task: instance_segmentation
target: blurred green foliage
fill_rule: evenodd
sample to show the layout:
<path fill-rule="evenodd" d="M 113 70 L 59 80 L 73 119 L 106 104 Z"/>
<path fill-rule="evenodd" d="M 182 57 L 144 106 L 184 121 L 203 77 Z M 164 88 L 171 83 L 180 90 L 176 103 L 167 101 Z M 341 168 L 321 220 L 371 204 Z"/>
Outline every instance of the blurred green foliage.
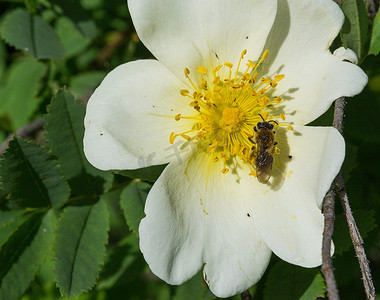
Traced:
<path fill-rule="evenodd" d="M 138 224 L 143 215 L 143 208 L 148 191 L 165 166 L 159 166 L 134 171 L 102 172 L 92 167 L 86 160 L 83 153 L 83 144 L 85 104 L 92 92 L 110 70 L 123 63 L 141 58 L 153 58 L 136 35 L 125 0 L 14 0 L 0 2 L 0 144 L 11 133 L 35 120 L 45 119 L 43 134 L 32 135 L 34 142 L 27 142 L 18 136 L 13 138 L 0 164 L 0 299 L 46 300 L 79 296 L 79 299 L 215 299 L 203 281 L 201 273 L 183 285 L 176 287 L 167 285 L 150 272 L 138 248 Z M 380 287 L 380 236 L 376 220 L 380 220 L 380 161 L 377 156 L 380 143 L 380 57 L 372 55 L 379 53 L 380 19 L 379 14 L 374 21 L 367 19 L 363 0 L 342 0 L 347 23 L 333 45 L 347 44 L 359 54 L 362 67 L 369 77 L 369 82 L 362 94 L 347 100 L 344 133 L 347 147 L 346 158 L 343 168 L 351 206 L 364 239 L 373 274 L 375 286 Z M 250 289 L 253 299 L 313 299 L 324 296 L 324 281 L 318 269 L 304 269 L 287 264 L 274 256 L 262 280 Z M 365 299 L 359 269 L 345 223 L 341 206 L 336 204 L 336 214 L 334 268 L 342 299 Z M 331 125 L 333 108 L 311 125 Z"/>

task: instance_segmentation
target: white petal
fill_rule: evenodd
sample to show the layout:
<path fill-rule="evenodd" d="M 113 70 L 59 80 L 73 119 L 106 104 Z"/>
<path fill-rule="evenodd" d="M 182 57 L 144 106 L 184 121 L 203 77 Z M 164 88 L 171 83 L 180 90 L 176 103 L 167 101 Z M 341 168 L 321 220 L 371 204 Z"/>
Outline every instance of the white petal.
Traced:
<path fill-rule="evenodd" d="M 260 234 L 271 250 L 282 259 L 288 262 L 305 267 L 314 267 L 321 264 L 321 249 L 323 226 L 323 216 L 320 209 L 323 198 L 340 168 L 344 158 L 344 140 L 336 129 L 323 127 L 296 127 L 294 131 L 286 131 L 279 128 L 276 137 L 281 153 L 275 156 L 275 164 L 270 184 L 261 186 L 258 196 L 254 196 L 252 191 L 251 213 Z"/>
<path fill-rule="evenodd" d="M 155 164 L 162 164 L 180 158 L 182 154 L 179 144 L 170 145 L 169 140 L 169 134 L 174 131 L 178 133 L 191 129 L 193 123 L 189 120 L 175 121 L 174 116 L 179 113 L 189 116 L 194 115 L 195 110 L 190 107 L 187 100 L 178 92 L 186 87 L 160 63 L 154 60 L 145 60 L 128 63 L 120 66 L 109 73 L 91 97 L 88 103 L 85 120 L 84 150 L 87 158 L 94 166 L 100 169 L 129 169 L 140 168 Z"/>
<path fill-rule="evenodd" d="M 330 54 L 329 47 L 343 25 L 344 16 L 341 10 L 332 0 L 305 0 L 301 1 L 295 0 L 283 1 L 279 2 L 277 16 L 265 46 L 269 51 L 269 56 L 261 69 L 263 73 L 271 76 L 275 74 L 284 74 L 285 78 L 281 81 L 275 91 L 275 95 L 284 97 L 284 111 L 287 116 L 287 120 L 299 125 L 307 124 L 318 117 L 326 111 L 334 100 L 342 96 L 352 96 L 361 92 L 367 82 L 367 76 L 360 68 L 348 62 L 343 62 L 341 58 Z"/>
<path fill-rule="evenodd" d="M 143 43 L 153 54 L 159 60 L 181 79 L 184 78 L 183 71 L 186 66 L 192 71 L 201 65 L 207 68 L 213 68 L 227 61 L 236 64 L 243 50 L 247 48 L 250 59 L 254 60 L 258 58 L 262 50 L 275 16 L 277 1 L 269 0 L 264 1 L 260 0 L 241 1 L 237 0 L 210 0 L 206 1 L 198 0 L 177 1 L 167 0 L 156 1 L 152 0 L 129 0 L 128 4 L 131 15 L 138 34 Z"/>
<path fill-rule="evenodd" d="M 343 61 L 344 60 L 348 61 L 354 64 L 358 64 L 358 58 L 354 51 L 348 48 L 341 47 L 337 49 L 336 49 L 333 54 L 341 60 Z"/>
<path fill-rule="evenodd" d="M 171 284 L 179 284 L 190 278 L 205 264 L 204 270 L 206 279 L 212 292 L 219 297 L 231 296 L 241 292 L 254 284 L 260 279 L 268 264 L 271 252 L 258 235 L 251 217 L 247 215 L 247 203 L 251 200 L 240 196 L 248 189 L 245 184 L 253 181 L 252 176 L 248 181 L 244 180 L 239 183 L 239 177 L 231 172 L 223 176 L 221 171 L 224 164 L 213 162 L 208 154 L 199 154 L 195 157 L 191 158 L 189 162 L 184 164 L 170 163 L 153 187 L 148 196 L 145 209 L 146 216 L 140 223 L 140 248 L 153 273 Z"/>

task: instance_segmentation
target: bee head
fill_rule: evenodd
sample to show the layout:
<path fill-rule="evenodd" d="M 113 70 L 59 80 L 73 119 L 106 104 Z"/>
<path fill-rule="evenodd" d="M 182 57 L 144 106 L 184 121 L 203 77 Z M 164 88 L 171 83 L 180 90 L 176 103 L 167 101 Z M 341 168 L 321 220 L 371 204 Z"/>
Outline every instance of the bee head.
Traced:
<path fill-rule="evenodd" d="M 263 121 L 258 123 L 257 124 L 256 126 L 258 130 L 263 129 L 273 130 L 274 126 L 274 125 L 269 122 L 265 121 Z M 274 120 L 273 122 L 275 122 Z"/>

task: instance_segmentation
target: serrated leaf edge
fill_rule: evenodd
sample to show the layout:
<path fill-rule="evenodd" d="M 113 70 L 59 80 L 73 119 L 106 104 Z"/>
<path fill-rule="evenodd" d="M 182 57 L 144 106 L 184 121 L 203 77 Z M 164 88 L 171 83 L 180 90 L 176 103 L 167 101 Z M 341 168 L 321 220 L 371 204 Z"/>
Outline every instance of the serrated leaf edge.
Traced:
<path fill-rule="evenodd" d="M 68 192 L 68 198 L 61 206 L 65 205 L 65 204 L 69 198 L 71 193 L 71 188 L 68 183 L 67 180 L 64 175 L 61 168 L 61 164 L 59 162 L 56 158 L 55 154 L 51 151 L 51 149 L 45 146 L 42 146 L 35 142 L 26 140 L 21 137 L 14 134 L 11 140 L 9 141 L 8 146 L 5 150 L 3 154 L 3 156 L 0 160 L 0 169 L 2 161 L 6 160 L 6 153 L 10 150 L 9 143 L 16 138 L 21 140 L 28 144 L 33 144 L 37 146 L 46 152 L 51 158 L 51 160 L 54 160 L 55 164 L 55 169 L 62 178 L 65 185 L 66 185 Z M 0 189 L 2 185 L 2 176 L 0 176 Z"/>
<path fill-rule="evenodd" d="M 82 294 L 91 290 L 95 287 L 98 282 L 101 273 L 101 269 L 104 267 L 106 255 L 107 255 L 107 247 L 109 240 L 109 235 L 106 242 L 103 246 L 103 257 L 102 262 L 99 266 L 99 269 L 92 286 L 88 287 L 88 289 L 83 289 L 77 294 L 79 295 L 67 295 L 63 294 L 61 288 L 58 283 L 58 281 L 56 277 L 56 273 L 54 271 L 54 279 L 56 286 L 59 290 L 61 294 L 62 297 L 67 296 L 70 298 L 73 297 L 78 297 Z M 51 255 L 52 255 L 53 266 L 53 270 L 55 270 L 56 266 L 56 260 L 53 258 L 57 256 L 54 250 L 55 250 L 57 238 L 58 235 L 56 231 L 53 234 L 53 239 Z M 106 210 L 107 229 L 106 231 L 108 236 L 110 229 L 110 216 L 107 205 L 104 203 Z M 64 213 L 62 213 L 57 221 L 55 229 L 57 229 L 58 225 L 62 218 L 63 214 Z M 91 205 L 90 212 L 93 208 L 95 204 Z M 101 198 L 99 201 L 105 202 Z M 86 217 L 86 222 L 84 223 L 87 223 L 87 219 Z"/>

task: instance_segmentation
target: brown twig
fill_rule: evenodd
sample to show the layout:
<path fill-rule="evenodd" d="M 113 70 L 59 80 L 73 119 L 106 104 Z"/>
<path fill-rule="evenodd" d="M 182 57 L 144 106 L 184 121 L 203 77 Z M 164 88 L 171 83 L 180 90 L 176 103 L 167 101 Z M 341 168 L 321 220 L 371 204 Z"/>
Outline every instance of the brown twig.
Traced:
<path fill-rule="evenodd" d="M 42 119 L 35 121 L 28 124 L 20 128 L 13 133 L 8 135 L 8 136 L 1 145 L 0 148 L 0 157 L 1 159 L 3 153 L 6 149 L 8 146 L 9 141 L 11 140 L 14 134 L 15 134 L 23 138 L 25 138 L 33 135 L 38 131 L 42 129 L 44 123 Z"/>
<path fill-rule="evenodd" d="M 371 272 L 364 248 L 364 242 L 362 238 L 358 229 L 350 207 L 346 190 L 343 175 L 341 170 L 335 180 L 335 185 L 341 201 L 343 207 L 347 222 L 350 234 L 359 263 L 362 275 L 363 282 L 367 298 L 371 300 L 375 300 L 376 298 L 375 288 L 372 279 Z"/>
<path fill-rule="evenodd" d="M 324 199 L 323 205 L 324 223 L 324 227 L 322 245 L 322 262 L 321 271 L 325 279 L 326 285 L 326 289 L 329 299 L 335 300 L 339 300 L 339 294 L 335 278 L 333 271 L 331 256 L 331 242 L 333 234 L 334 229 L 335 213 L 335 195 L 332 184 Z M 342 135 L 343 126 L 343 122 L 345 101 L 344 97 L 336 99 L 335 104 L 333 125 Z"/>
<path fill-rule="evenodd" d="M 252 297 L 249 291 L 250 290 L 247 290 L 241 293 L 241 300 L 252 300 Z"/>
<path fill-rule="evenodd" d="M 332 265 L 331 252 L 331 242 L 333 234 L 334 228 L 335 214 L 334 210 L 335 200 L 335 195 L 334 190 L 332 185 L 324 198 L 323 206 L 324 222 L 324 226 L 322 246 L 322 261 L 321 271 L 325 279 L 327 295 L 330 300 L 338 300 L 340 299 L 338 290 L 334 274 Z"/>
<path fill-rule="evenodd" d="M 340 97 L 335 101 L 334 114 L 333 127 L 335 127 L 342 135 L 343 133 L 343 126 L 344 110 L 346 102 L 344 97 Z"/>
<path fill-rule="evenodd" d="M 365 291 L 368 299 L 376 299 L 375 288 L 372 279 L 371 272 L 364 248 L 364 243 L 362 238 L 358 229 L 349 204 L 347 193 L 345 187 L 344 178 L 341 170 L 335 180 L 336 189 L 339 196 L 343 207 L 347 222 L 350 234 L 359 263 L 362 275 Z M 345 101 L 344 96 L 336 100 L 335 104 L 334 117 L 334 121 L 333 125 L 342 135 L 343 131 L 343 119 L 344 113 Z"/>

